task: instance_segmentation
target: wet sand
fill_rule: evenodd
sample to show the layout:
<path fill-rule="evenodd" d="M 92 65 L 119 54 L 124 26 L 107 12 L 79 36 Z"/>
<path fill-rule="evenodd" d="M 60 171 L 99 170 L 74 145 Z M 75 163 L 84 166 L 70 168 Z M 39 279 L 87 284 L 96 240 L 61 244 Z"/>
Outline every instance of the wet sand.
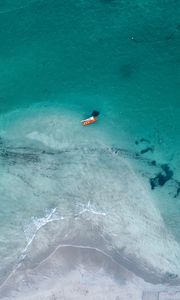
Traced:
<path fill-rule="evenodd" d="M 132 300 L 147 299 L 151 300 L 156 299 L 178 299 L 178 293 L 180 296 L 180 288 L 175 287 L 171 287 L 160 285 L 154 285 L 147 283 L 113 260 L 106 254 L 96 249 L 85 247 L 64 246 L 56 249 L 53 253 L 34 268 L 24 269 L 17 270 L 9 279 L 1 290 L 1 299 L 25 299 L 29 300 L 42 299 L 48 300 L 69 299 L 107 299 L 118 300 L 123 299 L 125 300 L 134 299 Z"/>
<path fill-rule="evenodd" d="M 117 299 L 141 299 L 142 293 L 144 289 L 149 289 L 151 285 L 140 279 L 121 265 L 117 263 L 109 256 L 101 251 L 94 248 L 75 246 L 59 246 L 55 251 L 35 267 L 33 268 L 27 268 L 23 266 L 10 277 L 1 289 L 1 299 L 28 299 L 26 300 L 45 299 L 49 300 L 56 299 Z"/>
<path fill-rule="evenodd" d="M 46 257 L 39 261 L 32 262 L 30 256 L 26 258 L 16 270 L 8 278 L 1 287 L 0 292 L 0 298 L 6 300 L 14 299 L 17 300 L 65 300 L 74 299 L 79 300 L 83 299 L 122 300 L 160 300 L 180 300 L 180 287 L 174 286 L 148 283 L 142 279 L 148 275 L 141 271 L 141 277 L 136 276 L 132 270 L 136 265 L 131 265 L 131 271 L 127 268 L 123 266 L 124 262 L 121 263 L 114 260 L 112 256 L 97 248 L 77 245 L 60 245 Z"/>

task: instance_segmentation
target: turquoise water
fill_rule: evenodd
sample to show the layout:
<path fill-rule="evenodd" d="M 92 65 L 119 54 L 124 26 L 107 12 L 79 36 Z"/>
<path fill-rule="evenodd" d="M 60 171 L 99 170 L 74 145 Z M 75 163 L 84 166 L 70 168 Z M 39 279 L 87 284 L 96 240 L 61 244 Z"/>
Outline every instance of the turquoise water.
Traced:
<path fill-rule="evenodd" d="M 132 220 L 130 209 L 133 191 L 138 192 L 136 182 L 132 180 L 129 172 L 131 194 L 127 195 L 126 210 L 124 220 L 119 220 L 119 216 L 122 212 L 122 207 L 118 207 L 116 219 L 114 214 L 118 197 L 124 197 L 125 193 L 123 186 L 119 191 L 119 182 L 115 180 L 121 175 L 121 166 L 117 170 L 116 163 L 117 157 L 109 154 L 99 155 L 99 149 L 124 148 L 134 154 L 147 147 L 151 147 L 153 152 L 149 151 L 140 157 L 156 160 L 157 164 L 168 164 L 174 173 L 173 180 L 168 181 L 163 188 L 158 187 L 154 192 L 150 190 L 149 178 L 160 171 L 148 167 L 145 163 L 131 160 L 135 175 L 139 176 L 139 169 L 148 194 L 149 208 L 153 204 L 152 213 L 155 217 L 154 206 L 157 211 L 157 222 L 164 222 L 164 226 L 173 237 L 172 248 L 165 256 L 176 266 L 173 259 L 179 255 L 180 241 L 180 194 L 177 193 L 180 179 L 180 124 L 179 120 L 180 112 L 180 1 L 174 1 L 122 1 L 114 0 L 38 1 L 9 1 L 0 4 L 0 107 L 1 167 L 0 198 L 1 230 L 0 253 L 3 273 L 6 266 L 10 266 L 19 258 L 38 228 L 53 216 L 59 220 L 80 213 L 82 209 L 97 211 L 104 215 L 108 209 L 108 214 L 112 216 L 106 225 L 108 234 L 116 234 L 116 244 L 123 233 L 123 224 Z M 80 120 L 87 116 L 94 108 L 101 112 L 98 123 L 88 128 L 81 127 Z M 141 200 L 145 197 L 142 191 L 139 209 L 133 220 L 138 232 L 138 218 L 143 217 L 140 211 L 146 215 L 147 204 Z M 130 237 L 120 247 L 128 244 L 136 235 L 133 228 L 129 228 Z M 83 149 L 96 149 L 94 156 L 83 152 Z M 94 172 L 102 179 L 96 185 L 93 179 Z M 58 153 L 66 150 L 69 154 L 60 159 Z M 149 141 L 136 145 L 134 142 L 143 138 Z M 52 152 L 54 156 L 42 156 L 43 151 Z M 107 181 L 103 180 L 109 168 L 111 171 Z M 117 226 L 117 222 L 122 222 L 122 228 Z M 86 168 L 90 176 L 86 180 Z M 149 255 L 151 260 L 153 256 L 153 249 Z M 112 207 L 107 204 L 111 198 Z M 138 245 L 142 251 L 144 245 Z M 108 189 L 103 188 L 105 182 Z"/>

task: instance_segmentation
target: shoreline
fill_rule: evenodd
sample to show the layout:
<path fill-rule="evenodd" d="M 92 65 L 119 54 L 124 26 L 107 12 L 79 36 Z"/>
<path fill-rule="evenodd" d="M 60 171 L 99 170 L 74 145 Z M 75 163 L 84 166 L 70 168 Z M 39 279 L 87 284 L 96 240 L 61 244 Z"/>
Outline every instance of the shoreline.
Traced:
<path fill-rule="evenodd" d="M 39 191 L 40 198 L 44 207 L 44 191 L 47 186 L 47 204 L 48 206 L 51 193 L 54 189 L 55 207 L 65 220 L 47 221 L 35 234 L 32 241 L 27 250 L 27 258 L 25 258 L 24 272 L 44 263 L 48 262 L 56 251 L 64 245 L 64 247 L 86 247 L 87 251 L 98 249 L 102 255 L 108 255 L 122 266 L 140 280 L 145 280 L 155 284 L 165 282 L 172 284 L 177 284 L 176 278 L 171 278 L 176 269 L 179 276 L 178 259 L 180 255 L 180 248 L 167 229 L 160 212 L 153 203 L 154 199 L 147 182 L 140 175 L 139 168 L 143 173 L 155 171 L 160 165 L 148 167 L 151 159 L 141 157 L 142 168 L 137 160 L 136 152 L 111 146 L 98 144 L 93 148 L 74 146 L 70 149 L 62 147 L 53 148 L 54 144 L 53 138 L 51 146 L 47 146 L 49 135 L 42 134 L 37 131 L 33 131 L 27 135 L 28 143 L 25 149 L 20 145 L 15 146 L 15 152 L 8 150 L 3 158 L 11 168 L 12 177 L 17 174 L 18 183 L 22 179 L 22 191 L 26 190 L 30 178 L 33 184 L 29 189 L 33 196 L 34 190 Z M 13 279 L 14 274 L 23 273 L 23 269 L 19 268 L 6 280 L 7 284 Z M 41 147 L 36 150 L 28 147 L 39 143 Z M 22 168 L 22 172 L 12 163 L 16 158 L 16 164 Z M 38 218 L 35 213 L 33 217 L 40 221 L 45 217 Z M 37 171 L 37 185 L 34 171 Z M 61 179 L 62 185 L 60 189 L 58 184 Z M 85 172 L 89 168 L 94 172 Z M 169 272 L 169 278 L 164 275 Z M 139 167 L 134 168 L 134 164 Z"/>
<path fill-rule="evenodd" d="M 108 196 L 106 189 L 102 185 L 102 191 L 97 191 L 97 205 L 94 210 L 93 202 L 88 204 L 84 203 L 81 209 L 76 215 L 75 210 L 71 216 L 54 220 L 48 217 L 45 223 L 36 231 L 31 242 L 25 248 L 27 251 L 27 258 L 25 258 L 25 269 L 36 265 L 47 259 L 64 244 L 65 247 L 83 247 L 95 249 L 107 255 L 117 263 L 143 279 L 154 284 L 167 283 L 174 285 L 179 283 L 170 271 L 169 278 L 165 276 L 165 272 L 171 264 L 168 261 L 170 250 L 175 251 L 172 257 L 173 269 L 175 269 L 176 262 L 174 254 L 179 253 L 176 243 L 166 229 L 159 213 L 153 205 L 151 196 L 143 181 L 135 171 L 129 159 L 105 149 L 97 149 L 89 152 L 85 148 L 85 151 L 80 152 L 81 158 L 88 158 L 90 167 L 96 168 L 96 160 L 101 155 L 102 162 L 104 169 L 100 168 L 95 176 L 97 185 L 101 186 L 101 182 L 98 178 L 103 178 L 104 173 L 109 165 L 104 164 L 105 159 L 109 156 L 114 174 L 114 179 L 111 183 L 111 189 L 113 192 Z M 162 266 L 159 261 L 161 257 L 158 251 L 162 251 L 165 240 L 159 241 L 162 231 L 166 236 L 165 242 L 168 242 L 168 251 L 163 250 Z M 141 237 L 145 241 L 144 247 L 148 246 L 149 252 L 149 258 L 141 243 Z M 157 250 L 149 247 L 151 242 L 160 247 Z M 107 201 L 112 194 L 114 198 L 113 206 Z M 133 224 L 139 227 L 142 232 L 134 232 Z M 92 177 L 88 177 L 87 184 L 91 183 Z M 126 177 L 128 177 L 129 192 L 127 186 Z M 141 253 L 137 251 L 137 247 L 140 247 Z M 119 177 L 117 182 L 116 176 L 116 172 Z M 148 237 L 144 233 L 147 229 Z M 98 176 L 101 169 L 103 173 Z M 102 193 L 107 199 L 101 197 Z M 103 182 L 108 181 L 108 176 Z M 72 161 L 74 158 L 70 152 Z M 5 282 L 9 280 L 10 274 Z M 49 155 L 47 152 L 42 155 Z M 111 214 L 107 213 L 111 210 Z M 118 185 L 121 181 L 121 186 Z M 134 244 L 131 240 L 134 239 Z M 147 204 L 149 209 L 146 208 Z"/>

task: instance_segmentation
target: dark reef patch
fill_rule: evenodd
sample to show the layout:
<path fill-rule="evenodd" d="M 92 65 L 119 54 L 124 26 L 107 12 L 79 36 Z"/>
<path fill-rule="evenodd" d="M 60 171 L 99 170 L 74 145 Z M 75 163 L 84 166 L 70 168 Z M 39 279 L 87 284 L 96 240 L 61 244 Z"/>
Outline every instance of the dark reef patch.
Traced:
<path fill-rule="evenodd" d="M 140 151 L 141 155 L 142 154 L 149 152 L 153 152 L 154 151 L 154 147 L 148 147 Z"/>
<path fill-rule="evenodd" d="M 158 187 L 163 187 L 170 179 L 172 182 L 172 187 L 173 189 L 172 194 L 175 199 L 180 195 L 180 183 L 177 179 L 173 178 L 174 172 L 168 164 L 161 164 L 151 158 L 141 155 L 149 151 L 153 151 L 154 148 L 150 146 L 145 149 L 138 152 L 131 150 L 115 147 L 99 149 L 93 148 L 84 149 L 85 153 L 92 153 L 98 151 L 107 152 L 110 154 L 114 154 L 122 156 L 122 157 L 134 160 L 140 160 L 145 166 L 149 166 L 149 170 L 142 172 L 142 175 L 146 177 L 150 184 L 152 190 Z M 15 147 L 7 146 L 5 141 L 0 138 L 0 163 L 7 163 L 7 165 L 13 165 L 19 163 L 21 164 L 38 163 L 43 159 L 49 158 L 51 156 L 55 156 L 60 157 L 62 154 L 66 154 L 81 150 L 83 149 L 76 147 L 72 148 L 68 148 L 60 150 L 45 149 L 28 147 L 23 146 Z M 57 161 L 58 162 L 50 167 L 54 170 L 57 169 L 63 164 L 64 157 L 63 160 Z M 141 140 L 136 141 L 136 144 L 143 143 L 150 143 L 150 141 L 144 138 L 139 139 Z M 161 170 L 157 173 L 154 173 L 158 170 Z"/>
<path fill-rule="evenodd" d="M 180 194 L 180 182 L 178 181 L 176 181 L 176 187 L 177 185 L 176 190 L 176 195 L 175 193 L 174 198 L 177 198 Z"/>
<path fill-rule="evenodd" d="M 166 182 L 173 178 L 173 172 L 168 165 L 169 164 L 164 164 L 162 165 L 161 166 L 162 172 L 158 173 L 155 177 L 151 178 L 150 177 L 150 182 L 151 188 L 152 190 L 159 186 L 164 186 Z"/>
<path fill-rule="evenodd" d="M 156 160 L 152 160 L 149 164 L 153 166 L 156 166 L 157 164 Z"/>
<path fill-rule="evenodd" d="M 136 140 L 135 143 L 137 145 L 140 143 L 145 143 L 143 142 L 147 143 L 151 143 L 149 142 L 151 141 L 145 138 L 141 138 L 140 140 Z"/>
<path fill-rule="evenodd" d="M 137 145 L 145 143 L 146 144 L 150 144 L 150 140 L 149 140 L 145 138 L 140 138 L 140 139 L 135 141 L 136 146 Z M 146 148 L 141 150 L 140 153 L 140 154 L 144 154 L 148 152 L 154 152 L 154 146 L 150 146 L 146 147 Z"/>
<path fill-rule="evenodd" d="M 165 164 L 161 164 L 156 161 L 142 155 L 143 154 L 149 151 L 153 152 L 154 150 L 154 146 L 151 146 L 144 149 L 139 152 L 131 151 L 124 149 L 114 147 L 110 149 L 116 154 L 120 154 L 125 157 L 142 161 L 144 164 L 149 166 L 149 172 L 142 173 L 144 177 L 144 174 L 148 179 L 152 190 L 153 190 L 158 187 L 163 187 L 170 179 L 172 182 L 172 187 L 175 191 L 176 192 L 172 192 L 174 196 L 174 198 L 177 198 L 180 194 L 180 182 L 174 178 L 173 179 L 174 174 L 173 170 L 171 168 L 167 163 Z M 135 144 L 138 145 L 142 143 L 150 143 L 150 140 L 149 140 L 145 138 L 141 138 L 141 139 L 135 141 Z M 156 169 L 160 169 L 160 172 L 159 172 L 155 174 L 154 173 Z M 154 176 L 152 178 L 152 174 L 153 172 Z"/>

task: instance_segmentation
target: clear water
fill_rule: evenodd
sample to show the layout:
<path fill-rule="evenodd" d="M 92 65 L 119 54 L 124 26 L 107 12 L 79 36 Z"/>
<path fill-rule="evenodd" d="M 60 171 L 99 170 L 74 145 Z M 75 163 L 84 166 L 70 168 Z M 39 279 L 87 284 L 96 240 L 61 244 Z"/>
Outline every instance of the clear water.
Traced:
<path fill-rule="evenodd" d="M 114 0 L 30 1 L 26 0 L 16 1 L 8 0 L 0 4 L 0 114 L 1 155 L 0 160 L 1 179 L 0 184 L 0 246 L 1 276 L 19 259 L 36 232 L 44 224 L 52 218 L 62 221 L 87 212 L 92 223 L 99 223 L 103 217 L 105 232 L 114 237 L 114 247 L 122 248 L 127 247 L 127 251 L 143 257 L 149 247 L 149 262 L 154 261 L 158 266 L 158 255 L 164 258 L 165 271 L 179 272 L 177 265 L 180 253 L 180 193 L 175 198 L 180 178 L 180 121 L 180 50 L 180 1 L 174 1 L 124 1 Z M 147 163 L 132 159 L 135 153 L 149 146 L 154 148 L 140 157 L 168 164 L 174 173 L 173 180 L 168 181 L 163 188 L 158 187 L 155 191 L 151 191 L 148 178 L 158 172 L 159 168 L 150 168 Z M 101 112 L 98 123 L 88 128 L 83 128 L 79 122 L 95 108 Z M 130 162 L 125 161 L 124 152 L 118 156 L 110 149 L 114 147 L 129 150 Z M 138 145 L 134 142 L 142 138 L 148 139 L 149 143 L 143 142 Z M 136 210 L 132 210 L 133 203 L 138 203 Z M 149 226 L 145 226 L 145 216 L 149 221 Z M 143 236 L 141 243 L 136 240 Z M 123 230 L 128 223 L 128 231 Z M 141 180 L 144 186 L 139 188 Z M 159 227 L 159 235 L 155 235 Z M 165 252 L 164 245 L 168 248 Z"/>

